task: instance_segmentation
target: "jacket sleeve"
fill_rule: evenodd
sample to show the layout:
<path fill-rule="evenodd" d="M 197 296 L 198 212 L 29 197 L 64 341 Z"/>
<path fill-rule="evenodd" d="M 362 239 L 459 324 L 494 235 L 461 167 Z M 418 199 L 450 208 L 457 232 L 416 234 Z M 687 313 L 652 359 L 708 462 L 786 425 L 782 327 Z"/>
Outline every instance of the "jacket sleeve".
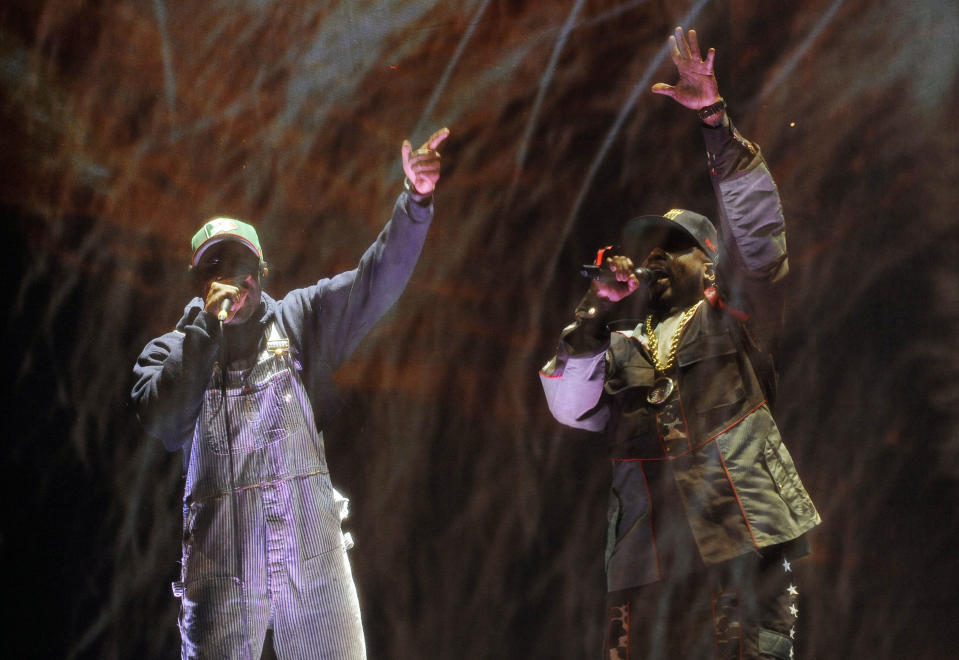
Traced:
<path fill-rule="evenodd" d="M 785 225 L 778 189 L 757 145 L 743 138 L 728 119 L 716 127 L 703 126 L 711 177 L 718 204 L 719 232 L 724 252 L 721 258 L 727 262 L 727 268 L 735 268 L 746 276 L 774 281 L 782 278 L 788 269 L 786 258 Z"/>
<path fill-rule="evenodd" d="M 134 385 L 131 396 L 139 418 L 148 433 L 162 441 L 167 450 L 176 451 L 189 441 L 192 435 L 217 354 L 219 329 L 216 319 L 198 306 L 192 306 L 175 330 L 149 342 L 139 356 L 134 366 Z"/>
<path fill-rule="evenodd" d="M 278 307 L 278 312 L 292 342 L 303 350 L 308 363 L 322 362 L 333 371 L 346 360 L 369 330 L 395 303 L 405 288 L 420 255 L 433 215 L 432 197 L 405 190 L 396 201 L 391 218 L 372 245 L 366 250 L 355 269 L 319 281 L 314 285 L 290 292 Z"/>
<path fill-rule="evenodd" d="M 759 343 L 769 345 L 780 332 L 782 321 L 782 301 L 778 284 L 788 273 L 785 226 L 780 196 L 775 182 L 758 146 L 742 137 L 727 117 L 718 127 L 703 126 L 710 174 L 718 205 L 718 232 L 722 248 L 717 269 L 722 293 L 728 304 L 750 319 L 747 324 Z"/>
<path fill-rule="evenodd" d="M 607 350 L 609 346 L 609 332 L 605 320 L 611 307 L 610 302 L 597 298 L 590 290 L 577 307 L 575 320 L 563 330 L 556 353 L 542 368 L 539 373 L 549 409 L 556 420 L 563 424 L 574 428 L 597 432 L 604 431 L 610 416 L 603 390 L 607 368 Z"/>

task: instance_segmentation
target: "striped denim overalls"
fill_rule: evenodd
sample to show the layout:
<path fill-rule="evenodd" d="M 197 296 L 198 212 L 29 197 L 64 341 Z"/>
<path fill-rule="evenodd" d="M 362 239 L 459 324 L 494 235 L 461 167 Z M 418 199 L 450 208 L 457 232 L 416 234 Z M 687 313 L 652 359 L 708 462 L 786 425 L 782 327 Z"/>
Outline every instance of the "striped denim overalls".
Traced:
<path fill-rule="evenodd" d="M 341 659 L 366 658 L 358 600 L 346 552 L 353 542 L 340 528 L 349 503 L 331 485 L 321 434 L 316 429 L 313 412 L 287 340 L 274 322 L 268 325 L 265 349 L 248 369 L 236 370 L 235 362 L 227 372 L 225 407 L 222 373 L 217 365 L 207 390 L 193 438 L 185 488 L 182 575 L 174 590 L 181 599 L 180 624 L 183 658 L 259 659 L 267 628 L 273 629 L 273 644 L 278 658 Z"/>

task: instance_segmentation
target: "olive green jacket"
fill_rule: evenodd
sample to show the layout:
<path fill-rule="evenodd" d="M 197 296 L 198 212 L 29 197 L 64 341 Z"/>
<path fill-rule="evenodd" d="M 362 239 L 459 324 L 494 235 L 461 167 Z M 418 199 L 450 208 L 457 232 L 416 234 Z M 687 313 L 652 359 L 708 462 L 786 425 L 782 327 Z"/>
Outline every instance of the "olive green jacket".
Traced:
<path fill-rule="evenodd" d="M 758 149 L 729 126 L 704 131 L 719 208 L 719 235 L 724 249 L 719 261 L 720 278 L 732 292 L 725 304 L 702 303 L 680 336 L 675 367 L 667 374 L 675 387 L 664 403 L 650 403 L 651 391 L 657 378 L 644 337 L 636 321 L 608 323 L 616 307 L 589 294 L 578 307 L 576 320 L 564 330 L 557 354 L 542 368 L 540 376 L 551 412 L 557 420 L 572 427 L 605 433 L 612 462 L 606 578 L 610 592 L 661 580 L 668 574 L 691 570 L 698 564 L 715 564 L 758 549 L 797 539 L 821 520 L 803 485 L 769 408 L 774 382 L 769 354 L 783 318 L 776 282 L 787 272 L 784 228 L 778 192 Z M 734 307 L 750 312 L 749 318 L 730 309 Z"/>

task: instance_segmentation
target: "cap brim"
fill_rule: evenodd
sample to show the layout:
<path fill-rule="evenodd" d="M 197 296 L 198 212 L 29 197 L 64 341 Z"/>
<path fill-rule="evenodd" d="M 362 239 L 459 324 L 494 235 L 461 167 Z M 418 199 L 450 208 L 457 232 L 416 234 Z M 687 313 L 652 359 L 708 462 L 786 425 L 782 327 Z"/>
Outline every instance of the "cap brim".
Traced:
<path fill-rule="evenodd" d="M 627 251 L 635 251 L 641 243 L 643 234 L 655 229 L 660 229 L 677 232 L 689 238 L 696 245 L 701 247 L 699 240 L 682 225 L 663 216 L 655 215 L 644 215 L 629 220 L 623 230 L 621 243 Z M 645 254 L 641 255 L 631 254 L 632 258 L 645 257 Z M 653 249 L 657 245 L 650 245 L 649 250 Z"/>
<path fill-rule="evenodd" d="M 243 236 L 236 234 L 225 233 L 215 235 L 201 244 L 193 255 L 191 262 L 193 266 L 197 265 L 207 249 L 219 243 L 227 241 L 231 241 L 239 243 L 251 250 L 258 260 L 262 258 L 261 254 L 253 244 Z"/>

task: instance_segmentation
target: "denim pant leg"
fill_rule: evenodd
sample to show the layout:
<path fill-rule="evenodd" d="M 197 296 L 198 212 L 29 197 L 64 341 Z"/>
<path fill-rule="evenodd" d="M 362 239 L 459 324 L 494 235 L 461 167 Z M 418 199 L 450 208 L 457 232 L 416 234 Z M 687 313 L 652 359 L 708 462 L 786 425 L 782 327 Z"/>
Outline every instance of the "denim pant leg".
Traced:
<path fill-rule="evenodd" d="M 263 547 L 256 534 L 250 532 L 262 526 L 263 511 L 258 491 L 252 490 L 243 493 L 194 503 L 189 509 L 183 551 L 181 581 L 174 587 L 181 600 L 179 623 L 181 638 L 181 653 L 183 658 L 226 658 L 233 659 L 258 658 L 270 616 L 270 603 L 268 598 Z M 243 583 L 235 578 L 237 568 L 242 569 Z M 235 505 L 238 512 L 237 518 L 232 515 Z M 194 524 L 198 518 L 203 524 Z"/>
<path fill-rule="evenodd" d="M 207 658 L 220 658 L 232 660 L 258 660 L 263 645 L 269 612 L 269 604 L 263 593 L 254 593 L 232 577 L 200 579 L 187 584 L 183 590 L 179 620 L 181 636 L 181 659 L 188 660 Z"/>
<path fill-rule="evenodd" d="M 293 579 L 289 587 L 276 594 L 276 605 L 273 642 L 278 657 L 302 660 L 366 660 L 366 650 L 358 598 L 350 567 L 346 543 L 340 546 L 302 563 L 292 575 Z"/>

